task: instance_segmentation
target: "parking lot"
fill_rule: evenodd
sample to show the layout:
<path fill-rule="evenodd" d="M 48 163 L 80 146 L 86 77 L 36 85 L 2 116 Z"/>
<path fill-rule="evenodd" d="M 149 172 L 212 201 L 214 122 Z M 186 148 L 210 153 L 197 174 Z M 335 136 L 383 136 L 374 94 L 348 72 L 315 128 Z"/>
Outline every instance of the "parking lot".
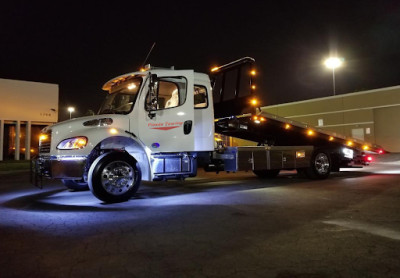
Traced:
<path fill-rule="evenodd" d="M 400 277 L 400 162 L 393 160 L 388 160 L 363 169 L 352 169 L 333 174 L 331 178 L 323 181 L 312 181 L 297 176 L 295 171 L 282 173 L 276 178 L 268 180 L 257 179 L 252 173 L 199 173 L 198 177 L 184 181 L 144 183 L 135 198 L 126 203 L 112 204 L 103 204 L 88 191 L 70 192 L 57 182 L 47 183 L 43 190 L 30 186 L 26 172 L 0 174 L 0 259 L 1 277 L 284 277 Z"/>

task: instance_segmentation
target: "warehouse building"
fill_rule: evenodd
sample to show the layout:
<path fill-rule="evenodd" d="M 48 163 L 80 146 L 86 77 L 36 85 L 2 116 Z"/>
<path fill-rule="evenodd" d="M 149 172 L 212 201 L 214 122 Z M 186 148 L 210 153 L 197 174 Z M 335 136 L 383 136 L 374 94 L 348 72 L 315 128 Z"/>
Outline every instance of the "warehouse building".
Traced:
<path fill-rule="evenodd" d="M 17 160 L 24 159 L 28 160 L 34 155 L 38 154 L 38 143 L 40 131 L 43 127 L 58 122 L 58 110 L 59 90 L 58 85 L 54 84 L 43 83 L 13 80 L 0 78 L 0 160 Z"/>
<path fill-rule="evenodd" d="M 371 143 L 380 145 L 386 150 L 392 152 L 400 152 L 400 86 L 390 87 L 327 97 L 263 107 L 262 110 L 283 117 L 308 124 L 319 128 Z"/>

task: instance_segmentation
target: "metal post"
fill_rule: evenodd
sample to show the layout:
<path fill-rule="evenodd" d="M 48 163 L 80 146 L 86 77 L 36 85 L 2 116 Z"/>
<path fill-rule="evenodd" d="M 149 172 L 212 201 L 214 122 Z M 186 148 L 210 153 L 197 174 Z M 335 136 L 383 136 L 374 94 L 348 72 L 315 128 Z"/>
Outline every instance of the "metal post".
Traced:
<path fill-rule="evenodd" d="M 4 141 L 4 120 L 0 120 L 0 161 L 4 160 L 3 159 L 3 155 Z"/>
<path fill-rule="evenodd" d="M 30 160 L 30 159 L 31 151 L 30 153 L 31 147 L 31 121 L 27 121 L 26 123 L 25 134 L 25 160 Z"/>
<path fill-rule="evenodd" d="M 18 120 L 16 121 L 15 136 L 15 152 L 14 159 L 16 160 L 20 160 L 20 121 Z"/>
<path fill-rule="evenodd" d="M 333 66 L 332 70 L 333 78 L 333 94 L 335 97 L 335 70 Z"/>

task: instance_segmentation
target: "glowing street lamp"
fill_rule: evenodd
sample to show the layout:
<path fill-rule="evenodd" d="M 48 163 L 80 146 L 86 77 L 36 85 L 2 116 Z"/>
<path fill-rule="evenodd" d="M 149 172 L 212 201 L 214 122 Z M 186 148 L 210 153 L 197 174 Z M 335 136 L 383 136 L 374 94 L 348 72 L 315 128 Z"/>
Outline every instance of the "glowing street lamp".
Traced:
<path fill-rule="evenodd" d="M 75 108 L 73 107 L 68 107 L 67 109 L 70 114 L 70 120 L 72 116 L 72 112 L 75 112 Z"/>
<path fill-rule="evenodd" d="M 327 68 L 332 69 L 333 85 L 333 95 L 335 95 L 335 69 L 341 66 L 342 66 L 344 59 L 342 58 L 335 57 L 331 57 L 327 59 L 326 59 L 324 63 Z"/>

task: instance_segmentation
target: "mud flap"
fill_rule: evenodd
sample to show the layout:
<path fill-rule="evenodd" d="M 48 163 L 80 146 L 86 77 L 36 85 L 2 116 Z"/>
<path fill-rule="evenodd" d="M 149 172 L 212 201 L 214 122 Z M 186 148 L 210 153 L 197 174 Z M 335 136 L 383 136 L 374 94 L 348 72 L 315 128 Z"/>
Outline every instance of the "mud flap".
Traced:
<path fill-rule="evenodd" d="M 41 189 L 43 189 L 43 176 L 41 170 L 41 164 L 39 160 L 35 157 L 30 160 L 30 183 L 37 187 Z"/>

